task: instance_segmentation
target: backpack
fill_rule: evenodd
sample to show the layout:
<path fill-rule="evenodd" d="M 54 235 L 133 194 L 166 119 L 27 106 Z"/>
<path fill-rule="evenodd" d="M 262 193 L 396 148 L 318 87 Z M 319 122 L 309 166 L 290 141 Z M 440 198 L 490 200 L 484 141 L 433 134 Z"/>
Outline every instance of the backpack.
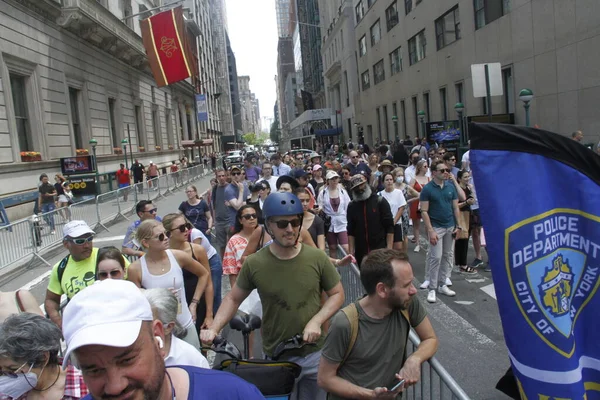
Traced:
<path fill-rule="evenodd" d="M 359 317 L 358 310 L 355 303 L 352 303 L 340 310 L 346 315 L 350 323 L 351 333 L 350 342 L 342 360 L 338 366 L 338 371 L 347 360 L 354 346 L 358 336 L 359 324 Z M 409 313 L 407 309 L 402 309 L 401 312 L 404 317 L 407 321 L 410 329 L 410 317 Z"/>
<path fill-rule="evenodd" d="M 60 286 L 62 283 L 62 278 L 66 269 L 68 263 L 70 259 L 70 254 L 66 256 L 60 261 L 60 262 L 57 268 L 57 275 Z M 97 274 L 97 261 L 96 264 L 96 270 L 95 274 Z M 99 252 L 98 250 L 96 257 L 96 259 L 97 259 Z"/>

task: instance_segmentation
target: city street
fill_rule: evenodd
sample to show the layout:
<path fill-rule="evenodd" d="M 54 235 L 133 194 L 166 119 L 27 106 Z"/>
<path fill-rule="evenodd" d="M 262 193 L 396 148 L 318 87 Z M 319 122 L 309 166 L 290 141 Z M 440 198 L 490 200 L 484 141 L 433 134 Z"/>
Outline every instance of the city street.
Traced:
<path fill-rule="evenodd" d="M 480 400 L 503 399 L 508 398 L 494 388 L 497 381 L 505 372 L 509 365 L 490 272 L 481 272 L 475 275 L 452 274 L 453 288 L 457 293 L 457 297 L 451 298 L 440 295 L 436 304 L 426 303 L 426 291 L 419 289 L 418 298 L 425 304 L 440 342 L 436 357 L 472 399 Z M 35 266 L 19 274 L 14 280 L 0 283 L 0 290 L 7 291 L 21 288 L 31 290 L 41 305 L 46 291 L 50 269 L 45 266 Z M 94 242 L 97 247 L 112 245 L 120 248 L 123 236 L 128 225 L 135 217 L 131 216 L 130 221 L 122 220 L 110 226 L 110 231 L 101 231 Z M 156 204 L 160 216 L 175 211 L 185 196 L 182 190 L 178 190 L 174 194 L 158 200 Z M 419 253 L 414 253 L 411 246 L 409 254 L 414 271 L 417 288 L 423 279 L 425 254 L 423 250 Z M 208 188 L 210 176 L 195 182 L 200 192 Z M 54 264 L 64 257 L 65 251 L 47 260 Z M 241 348 L 241 337 L 237 333 L 233 341 Z M 255 340 L 255 355 L 259 352 L 260 340 Z M 229 289 L 227 279 L 223 279 L 224 291 Z M 473 258 L 470 254 L 469 261 Z"/>

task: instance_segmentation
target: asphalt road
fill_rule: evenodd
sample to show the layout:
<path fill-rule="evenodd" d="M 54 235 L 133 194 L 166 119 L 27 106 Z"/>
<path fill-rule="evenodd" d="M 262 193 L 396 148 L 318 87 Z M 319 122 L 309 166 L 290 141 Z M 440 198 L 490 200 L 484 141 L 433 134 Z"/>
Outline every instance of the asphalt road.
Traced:
<path fill-rule="evenodd" d="M 440 343 L 436 357 L 452 376 L 472 399 L 481 400 L 509 399 L 495 389 L 495 384 L 504 373 L 509 365 L 501 323 L 499 317 L 491 273 L 485 272 L 480 268 L 481 272 L 475 275 L 452 274 L 453 288 L 458 296 L 451 298 L 439 294 L 437 304 L 426 303 L 426 290 L 419 290 L 418 296 L 427 309 Z M 50 268 L 45 265 L 37 264 L 22 270 L 8 281 L 0 276 L 0 290 L 5 291 L 15 290 L 21 288 L 30 290 L 42 305 L 46 290 Z M 134 217 L 129 220 L 121 220 L 109 226 L 110 231 L 100 231 L 94 243 L 98 247 L 112 245 L 120 247 L 124 233 Z M 176 211 L 178 206 L 185 198 L 184 192 L 180 190 L 155 202 L 161 215 Z M 409 254 L 415 277 L 415 286 L 419 286 L 424 277 L 425 252 L 414 253 L 412 245 Z M 241 349 L 241 336 L 238 332 L 231 333 L 226 329 L 224 333 Z M 66 251 L 58 251 L 46 259 L 53 265 L 66 255 Z M 209 176 L 194 183 L 201 192 L 209 187 Z M 260 354 L 261 341 L 257 331 L 254 346 L 255 354 Z M 224 294 L 228 289 L 228 280 L 224 278 Z M 469 260 L 474 257 L 470 253 Z"/>

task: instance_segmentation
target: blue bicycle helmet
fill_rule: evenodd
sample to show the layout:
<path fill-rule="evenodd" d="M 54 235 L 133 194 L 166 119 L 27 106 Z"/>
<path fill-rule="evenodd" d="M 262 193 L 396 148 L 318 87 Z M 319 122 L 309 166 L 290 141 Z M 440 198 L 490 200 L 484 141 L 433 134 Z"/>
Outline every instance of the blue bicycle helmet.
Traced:
<path fill-rule="evenodd" d="M 271 217 L 278 216 L 282 216 L 303 215 L 304 211 L 301 203 L 297 196 L 291 193 L 283 192 L 278 192 L 269 194 L 263 204 L 262 212 L 265 220 Z"/>

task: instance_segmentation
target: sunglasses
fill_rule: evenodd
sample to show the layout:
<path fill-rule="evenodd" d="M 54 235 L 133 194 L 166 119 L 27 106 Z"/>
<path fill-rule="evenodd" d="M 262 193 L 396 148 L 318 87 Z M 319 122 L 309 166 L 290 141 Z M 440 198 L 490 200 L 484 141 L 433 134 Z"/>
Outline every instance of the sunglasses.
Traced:
<path fill-rule="evenodd" d="M 234 176 L 241 175 L 241 172 L 232 172 L 231 175 Z"/>
<path fill-rule="evenodd" d="M 22 369 L 26 364 L 27 366 L 27 362 L 26 362 L 16 369 L 17 370 L 11 371 L 4 371 L 0 370 L 0 376 L 6 376 L 12 378 L 17 378 L 18 376 L 18 371 Z M 33 365 L 32 363 L 30 370 L 32 369 Z"/>
<path fill-rule="evenodd" d="M 92 242 L 94 238 L 93 234 L 92 236 L 87 237 L 85 238 L 69 239 L 69 241 L 77 245 L 83 245 L 86 243 Z"/>
<path fill-rule="evenodd" d="M 437 169 L 437 172 L 441 172 L 444 173 L 450 172 L 450 169 L 444 168 L 442 169 Z"/>
<path fill-rule="evenodd" d="M 360 157 L 358 156 L 352 156 L 351 158 L 353 159 L 358 158 Z"/>
<path fill-rule="evenodd" d="M 107 279 L 109 275 L 113 279 L 118 279 L 123 276 L 123 271 L 118 269 L 116 269 L 109 272 L 98 272 L 97 275 L 98 279 L 102 280 Z"/>
<path fill-rule="evenodd" d="M 456 161 L 456 158 L 452 157 L 454 158 L 450 158 L 450 161 Z"/>
<path fill-rule="evenodd" d="M 253 214 L 247 214 L 240 216 L 244 219 L 249 220 L 253 220 L 257 218 L 257 214 L 255 213 L 251 213 Z"/>
<path fill-rule="evenodd" d="M 438 154 L 441 156 L 445 155 L 447 153 L 445 152 L 439 152 Z"/>
<path fill-rule="evenodd" d="M 165 240 L 165 238 L 166 238 L 170 237 L 166 234 L 170 232 L 165 232 L 167 233 L 162 233 L 160 234 L 156 237 L 153 238 L 156 239 L 161 242 Z"/>
<path fill-rule="evenodd" d="M 176 230 L 178 230 L 182 233 L 183 233 L 187 230 L 191 230 L 193 227 L 191 223 L 185 223 L 181 225 L 170 230 L 166 232 L 166 236 L 170 238 L 172 232 Z"/>
<path fill-rule="evenodd" d="M 291 224 L 292 228 L 296 228 L 300 226 L 302 221 L 298 218 L 291 220 L 281 220 L 273 221 L 279 229 L 286 229 Z"/>
<path fill-rule="evenodd" d="M 152 208 L 154 209 L 143 211 L 149 213 L 153 214 L 158 212 L 157 208 Z"/>

